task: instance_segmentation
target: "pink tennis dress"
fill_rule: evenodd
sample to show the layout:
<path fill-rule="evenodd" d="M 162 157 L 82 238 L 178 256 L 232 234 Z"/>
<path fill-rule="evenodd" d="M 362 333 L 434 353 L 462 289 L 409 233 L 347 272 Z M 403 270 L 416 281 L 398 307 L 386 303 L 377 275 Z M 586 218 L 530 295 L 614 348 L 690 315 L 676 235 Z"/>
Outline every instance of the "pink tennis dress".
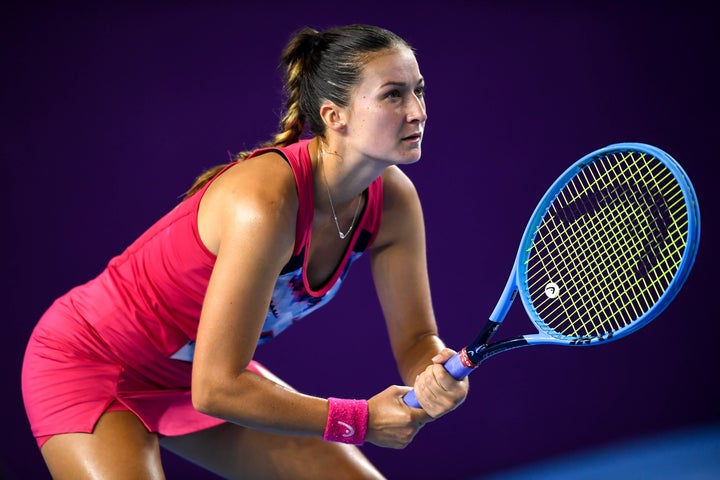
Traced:
<path fill-rule="evenodd" d="M 199 413 L 192 407 L 190 391 L 193 349 L 204 296 L 216 257 L 202 244 L 197 227 L 198 206 L 209 184 L 180 204 L 147 230 L 120 255 L 112 259 L 101 274 L 89 282 L 73 289 L 55 301 L 36 325 L 26 349 L 22 374 L 23 398 L 33 433 L 40 446 L 54 434 L 76 432 L 91 432 L 100 416 L 108 410 L 129 410 L 135 413 L 150 431 L 169 436 L 186 434 L 221 424 L 223 420 Z M 314 208 L 312 167 L 306 139 L 288 147 L 272 149 L 285 157 L 294 172 L 299 199 L 296 239 L 292 258 L 278 277 L 258 344 L 264 343 L 334 297 L 353 263 L 372 242 L 379 228 L 382 208 L 382 183 L 380 177 L 366 190 L 366 203 L 348 249 L 332 278 L 318 290 L 311 290 L 305 275 L 306 253 L 309 244 Z M 264 369 L 254 361 L 248 368 L 262 375 Z"/>

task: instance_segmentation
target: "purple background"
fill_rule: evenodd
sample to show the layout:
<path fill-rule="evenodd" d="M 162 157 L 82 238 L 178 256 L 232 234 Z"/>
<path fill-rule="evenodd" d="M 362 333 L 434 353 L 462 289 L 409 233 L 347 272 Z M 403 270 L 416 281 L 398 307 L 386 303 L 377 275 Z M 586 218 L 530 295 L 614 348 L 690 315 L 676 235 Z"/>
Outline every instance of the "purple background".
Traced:
<path fill-rule="evenodd" d="M 98 273 L 107 261 L 174 204 L 199 170 L 227 160 L 227 152 L 250 148 L 274 134 L 281 104 L 277 58 L 289 35 L 304 24 L 319 28 L 355 22 L 374 23 L 394 30 L 416 46 L 421 69 L 427 80 L 429 118 L 422 162 L 404 168 L 419 188 L 426 214 L 430 274 L 437 316 L 445 342 L 457 349 L 470 340 L 495 305 L 529 215 L 545 189 L 572 161 L 597 148 L 623 140 L 656 144 L 679 160 L 697 187 L 703 216 L 702 242 L 695 269 L 674 304 L 649 327 L 623 341 L 592 349 L 531 348 L 496 357 L 472 375 L 470 396 L 458 411 L 424 428 L 411 446 L 401 452 L 366 446 L 363 451 L 391 478 L 465 478 L 621 440 L 720 422 L 718 327 L 709 280 L 717 237 L 717 194 L 710 185 L 717 158 L 710 148 L 719 131 L 717 9 L 688 1 L 674 8 L 630 3 L 589 7 L 560 2 L 536 6 L 529 2 L 470 2 L 446 0 L 433 6 L 419 2 L 266 2 L 248 7 L 236 2 L 173 2 L 139 6 L 4 7 L 0 28 L 2 59 L 1 170 L 4 219 L 2 311 L 3 419 L 0 478 L 47 478 L 28 426 L 19 392 L 19 373 L 24 345 L 36 320 L 55 297 Z M 336 302 L 258 351 L 259 359 L 303 392 L 325 396 L 368 397 L 398 381 L 365 261 L 357 265 Z M 169 478 L 191 478 L 199 472 L 168 454 L 166 465 Z M 521 306 L 513 307 L 505 333 L 527 329 Z"/>

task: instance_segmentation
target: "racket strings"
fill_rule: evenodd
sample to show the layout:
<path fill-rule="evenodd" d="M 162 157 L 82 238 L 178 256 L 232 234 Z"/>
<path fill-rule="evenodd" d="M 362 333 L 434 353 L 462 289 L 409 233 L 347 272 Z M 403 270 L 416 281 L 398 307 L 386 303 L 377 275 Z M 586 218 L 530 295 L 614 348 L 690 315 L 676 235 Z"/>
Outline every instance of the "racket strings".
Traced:
<path fill-rule="evenodd" d="M 568 319 L 568 326 L 572 331 L 562 331 L 562 333 L 577 336 L 590 333 L 599 333 L 597 324 L 594 330 L 583 332 L 578 329 L 587 325 L 572 321 L 574 312 L 582 311 L 586 312 L 586 316 L 595 317 L 607 314 L 603 311 L 597 309 L 598 305 L 604 305 L 606 310 L 613 307 L 620 298 L 620 293 L 617 288 L 617 282 L 608 282 L 613 276 L 617 277 L 620 272 L 616 270 L 611 270 L 612 264 L 599 262 L 601 258 L 613 255 L 617 257 L 627 256 L 627 252 L 634 247 L 622 238 L 627 238 L 627 227 L 626 233 L 620 237 L 620 241 L 610 242 L 606 232 L 589 230 L 590 238 L 582 251 L 573 262 L 562 266 L 566 271 L 565 276 L 570 276 L 576 279 L 578 290 L 576 295 L 569 298 L 569 304 L 558 302 L 547 302 L 551 309 L 543 312 L 543 316 L 560 316 L 564 319 Z M 618 324 L 618 316 L 610 316 L 607 320 L 615 323 L 614 328 L 619 328 L 628 323 L 630 319 L 622 319 Z M 601 296 L 594 298 L 590 296 L 588 291 L 581 288 L 587 285 L 594 285 Z M 556 264 L 555 271 L 560 271 L 561 267 Z M 614 251 L 607 251 L 610 247 Z"/>
<path fill-rule="evenodd" d="M 594 239 L 596 243 L 589 248 L 593 255 L 587 259 L 585 271 L 590 272 L 581 279 L 580 286 L 596 285 L 596 298 L 589 296 L 589 292 L 578 292 L 583 303 L 580 308 L 586 308 L 592 315 L 587 318 L 606 318 L 610 327 L 600 330 L 601 324 L 593 324 L 594 329 L 588 329 L 588 334 L 601 334 L 627 325 L 632 319 L 621 310 L 614 316 L 608 314 L 609 309 L 617 308 L 622 298 L 619 286 L 628 284 L 631 271 L 627 268 L 617 268 L 617 265 L 630 265 L 630 260 L 642 254 L 642 244 L 645 238 L 637 236 L 636 232 L 647 233 L 650 226 L 647 220 L 647 216 L 642 214 L 643 205 L 625 191 L 612 190 L 606 195 L 607 203 L 612 204 L 614 208 L 604 210 L 606 217 L 598 217 L 599 222 L 591 222 L 585 242 Z M 632 229 L 629 223 L 622 220 L 627 218 L 636 218 L 641 224 Z M 595 311 L 596 305 L 605 305 L 605 310 Z M 606 225 L 614 225 L 615 229 L 599 228 Z M 614 258 L 617 262 L 607 262 L 607 258 Z M 622 304 L 632 306 L 632 303 L 624 302 Z M 573 332 L 576 336 L 579 332 Z"/>
<path fill-rule="evenodd" d="M 563 318 L 572 318 L 569 312 L 586 311 L 587 315 L 594 316 L 604 315 L 606 313 L 597 310 L 597 305 L 605 305 L 606 309 L 613 307 L 619 297 L 617 289 L 617 282 L 609 283 L 612 277 L 625 272 L 621 272 L 616 269 L 612 270 L 613 264 L 599 261 L 610 256 L 614 256 L 619 259 L 628 256 L 630 251 L 637 248 L 628 242 L 629 235 L 629 229 L 623 225 L 624 232 L 620 232 L 612 243 L 607 231 L 600 231 L 591 228 L 588 232 L 588 238 L 584 249 L 578 253 L 578 257 L 568 266 L 566 275 L 577 279 L 578 290 L 577 295 L 571 298 L 571 304 L 566 306 L 557 301 L 556 308 L 545 313 L 551 315 L 562 314 Z M 601 295 L 593 300 L 586 291 L 579 287 L 593 285 Z M 572 335 L 582 335 L 578 328 L 586 326 L 573 322 L 568 325 L 572 330 Z M 618 318 L 614 316 L 607 319 L 615 323 L 614 328 L 618 328 L 627 324 L 627 319 L 623 319 L 622 326 L 617 322 Z"/>
<path fill-rule="evenodd" d="M 629 270 L 615 269 L 612 273 L 614 274 L 614 280 L 612 285 L 604 281 L 613 277 L 607 275 L 602 271 L 597 272 L 594 279 L 597 290 L 600 294 L 595 298 L 583 295 L 579 298 L 586 299 L 590 299 L 596 302 L 592 305 L 602 304 L 606 305 L 606 310 L 601 312 L 590 310 L 586 318 L 592 318 L 601 313 L 611 324 L 609 327 L 605 326 L 600 330 L 601 325 L 593 323 L 595 329 L 588 329 L 587 334 L 601 334 L 606 332 L 610 329 L 616 329 L 626 325 L 630 319 L 609 315 L 607 310 L 616 306 L 618 302 L 617 300 L 622 298 L 617 286 L 628 282 L 629 278 L 621 278 L 621 274 L 627 276 Z M 597 237 L 599 246 L 612 247 L 613 251 L 600 251 L 594 252 L 597 258 L 607 259 L 613 256 L 620 259 L 616 264 L 623 265 L 622 258 L 629 255 L 634 256 L 639 255 L 642 244 L 648 240 L 640 238 L 643 242 L 628 243 L 625 239 L 632 239 L 632 237 L 617 235 L 621 232 L 618 228 L 627 233 L 629 229 L 623 227 L 622 223 L 618 223 L 615 218 L 635 218 L 641 220 L 646 218 L 643 216 L 638 216 L 636 212 L 626 211 L 620 213 L 620 217 L 612 215 L 613 220 L 607 224 L 615 223 L 616 229 L 611 233 L 615 234 L 614 242 L 609 242 L 605 239 L 601 237 Z M 611 202 L 617 200 L 623 201 L 622 205 L 632 205 L 632 203 L 628 203 L 627 192 L 623 192 L 622 198 L 611 198 Z M 637 227 L 640 232 L 647 231 L 648 224 Z M 617 195 L 612 195 L 618 191 L 613 191 L 605 197 L 617 197 Z M 598 232 L 591 230 L 588 232 L 591 237 Z M 633 306 L 633 303 L 625 301 L 623 305 Z M 612 214 L 617 212 L 614 210 L 605 210 Z M 617 320 L 623 320 L 623 324 L 618 323 Z M 585 327 L 587 326 L 584 322 L 581 326 Z M 579 333 L 576 328 L 575 335 Z M 627 255 L 622 255 L 624 251 Z M 606 263 L 606 267 L 611 264 Z M 631 312 L 634 316 L 636 312 Z M 586 282 L 582 285 L 588 285 Z M 592 272 L 592 264 L 590 269 Z M 614 326 L 612 324 L 615 319 Z M 612 231 L 607 230 L 607 233 Z"/>
<path fill-rule="evenodd" d="M 581 339 L 604 337 L 630 325 L 651 308 L 665 291 L 676 273 L 687 243 L 687 214 L 683 193 L 673 174 L 660 162 L 648 154 L 632 152 L 617 152 L 596 159 L 585 167 L 560 191 L 537 227 L 527 262 L 527 285 L 533 306 L 551 335 Z M 560 293 L 556 295 L 546 295 L 545 287 L 556 284 Z"/>
<path fill-rule="evenodd" d="M 625 302 L 625 304 L 632 306 L 632 303 L 629 303 Z M 647 241 L 646 239 L 643 243 L 647 243 Z M 641 243 L 640 243 L 641 246 L 643 244 Z M 615 293 L 614 291 L 613 293 Z"/>
<path fill-rule="evenodd" d="M 580 230 L 570 231 L 568 237 L 573 242 L 585 242 L 585 248 L 577 252 L 577 258 L 571 258 L 572 262 L 566 266 L 569 275 L 579 279 L 578 285 L 597 285 L 599 291 L 605 293 L 605 298 L 600 298 L 608 307 L 612 307 L 618 293 L 616 288 L 608 282 L 613 272 L 608 271 L 613 265 L 600 260 L 613 256 L 617 258 L 628 257 L 633 246 L 628 240 L 632 238 L 630 230 L 627 225 L 610 220 L 622 229 L 613 232 L 608 229 L 598 229 L 597 225 L 587 224 L 586 231 Z M 553 311 L 547 312 L 551 315 L 561 313 L 564 318 L 569 318 L 568 311 L 576 311 L 582 309 L 597 315 L 604 312 L 593 312 L 594 305 L 588 303 L 589 297 L 586 292 L 580 291 L 578 295 L 569 298 L 572 303 L 561 312 Z M 614 218 L 637 214 L 632 211 L 628 212 L 628 208 L 632 208 L 632 204 L 626 201 L 620 202 L 614 197 L 613 204 L 625 209 L 619 212 L 615 208 L 604 212 Z M 577 188 L 580 182 L 576 182 L 569 187 L 575 192 L 563 192 L 563 196 L 567 198 L 567 193 L 572 193 L 573 200 L 563 199 L 565 204 L 571 203 L 578 194 Z M 556 223 L 550 233 L 553 239 L 561 225 Z M 582 183 L 588 184 L 586 172 L 582 172 Z M 556 309 L 564 307 L 561 303 L 555 302 Z M 616 241 L 612 242 L 608 236 L 613 234 Z M 584 210 L 589 210 L 588 205 L 583 205 Z M 570 327 L 576 327 L 577 323 L 572 323 Z M 573 335 L 579 335 L 579 331 L 574 331 Z M 609 196 L 617 196 L 612 191 Z M 605 218 L 604 225 L 609 222 Z M 639 207 L 633 208 L 636 212 Z M 621 326 L 616 324 L 616 329 Z"/>

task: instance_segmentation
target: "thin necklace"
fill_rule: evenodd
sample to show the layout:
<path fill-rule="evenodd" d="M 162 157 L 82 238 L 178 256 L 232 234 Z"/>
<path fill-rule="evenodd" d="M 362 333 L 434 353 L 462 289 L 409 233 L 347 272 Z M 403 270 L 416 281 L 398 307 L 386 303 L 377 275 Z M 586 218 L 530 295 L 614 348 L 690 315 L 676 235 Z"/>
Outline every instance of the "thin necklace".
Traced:
<path fill-rule="evenodd" d="M 359 213 L 361 202 L 359 198 L 358 200 L 356 210 L 351 223 L 347 231 L 343 233 L 340 227 L 334 206 L 326 176 L 324 168 L 324 151 L 320 142 L 319 150 L 318 148 L 322 173 L 328 197 L 335 225 L 340 239 L 345 239 L 350 233 L 354 227 Z"/>

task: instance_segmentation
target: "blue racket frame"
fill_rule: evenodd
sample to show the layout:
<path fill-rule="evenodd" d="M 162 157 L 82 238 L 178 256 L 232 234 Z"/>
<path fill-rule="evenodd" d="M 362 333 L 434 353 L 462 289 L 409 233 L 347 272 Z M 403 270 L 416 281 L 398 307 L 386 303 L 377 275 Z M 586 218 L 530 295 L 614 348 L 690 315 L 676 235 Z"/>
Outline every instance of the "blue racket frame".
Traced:
<path fill-rule="evenodd" d="M 676 160 L 663 150 L 645 143 L 626 142 L 609 145 L 588 154 L 566 169 L 546 192 L 535 209 L 524 231 L 512 269 L 498 302 L 489 317 L 489 321 L 474 341 L 447 361 L 444 366 L 453 377 L 459 380 L 470 374 L 484 360 L 499 353 L 516 348 L 531 345 L 591 346 L 620 339 L 641 328 L 659 315 L 673 300 L 684 284 L 693 266 L 698 250 L 700 234 L 700 212 L 696 194 L 688 176 Z M 645 152 L 665 165 L 678 182 L 686 201 L 688 223 L 686 246 L 677 272 L 664 292 L 651 308 L 633 322 L 616 330 L 609 336 L 601 335 L 579 341 L 557 334 L 543 322 L 533 306 L 527 285 L 522 276 L 527 274 L 527 259 L 537 230 L 548 209 L 559 193 L 571 179 L 597 158 L 621 151 Z M 511 338 L 491 345 L 487 343 L 503 321 L 518 294 L 527 313 L 538 333 Z M 420 407 L 413 390 L 403 398 L 409 406 Z"/>

